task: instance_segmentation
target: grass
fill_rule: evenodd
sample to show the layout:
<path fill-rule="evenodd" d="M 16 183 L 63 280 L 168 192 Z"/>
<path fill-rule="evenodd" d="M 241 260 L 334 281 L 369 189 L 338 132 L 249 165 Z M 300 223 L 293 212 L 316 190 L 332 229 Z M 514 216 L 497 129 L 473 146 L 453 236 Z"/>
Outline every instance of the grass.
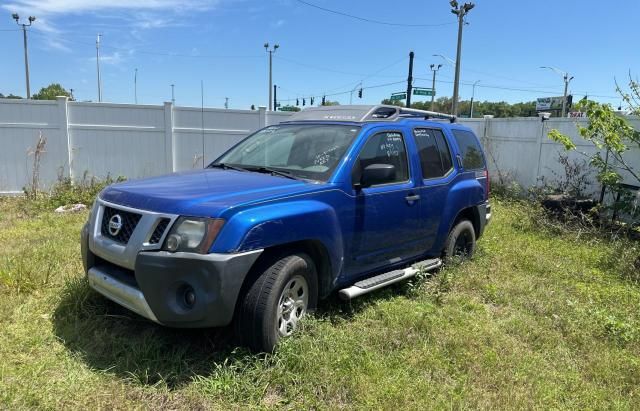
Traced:
<path fill-rule="evenodd" d="M 93 293 L 83 278 L 79 252 L 78 234 L 87 212 L 61 215 L 43 211 L 26 213 L 20 199 L 0 199 L 0 318 L 0 408 L 215 409 L 265 408 L 374 409 L 528 408 L 640 409 L 640 290 L 633 262 L 640 253 L 639 243 L 608 239 L 543 224 L 540 212 L 523 203 L 494 199 L 494 221 L 481 241 L 475 260 L 442 270 L 434 276 L 377 292 L 346 304 L 333 299 L 324 303 L 315 317 L 305 322 L 302 333 L 284 343 L 275 355 L 252 355 L 229 344 L 229 330 L 171 330 L 151 324 Z"/>

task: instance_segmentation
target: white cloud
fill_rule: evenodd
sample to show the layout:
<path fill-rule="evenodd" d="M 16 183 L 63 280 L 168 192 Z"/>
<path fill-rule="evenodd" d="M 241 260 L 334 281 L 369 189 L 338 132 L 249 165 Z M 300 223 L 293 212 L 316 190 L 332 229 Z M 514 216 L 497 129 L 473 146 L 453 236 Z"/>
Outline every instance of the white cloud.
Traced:
<path fill-rule="evenodd" d="M 108 10 L 146 10 L 155 11 L 170 9 L 178 11 L 182 10 L 207 9 L 216 6 L 219 2 L 219 0 L 111 0 L 14 0 L 2 6 L 5 10 L 34 14 L 55 14 L 96 12 Z"/>

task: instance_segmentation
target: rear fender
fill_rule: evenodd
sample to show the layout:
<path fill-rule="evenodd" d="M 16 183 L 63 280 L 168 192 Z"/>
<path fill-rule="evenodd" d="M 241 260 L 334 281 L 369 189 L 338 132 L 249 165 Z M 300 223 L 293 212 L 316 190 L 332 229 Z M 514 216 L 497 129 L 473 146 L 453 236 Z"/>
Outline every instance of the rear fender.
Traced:
<path fill-rule="evenodd" d="M 451 229 L 457 217 L 464 209 L 477 206 L 483 202 L 484 188 L 480 182 L 475 178 L 466 178 L 453 184 L 448 193 L 442 219 L 440 225 L 436 242 L 434 244 L 437 250 L 441 249 L 447 236 Z"/>

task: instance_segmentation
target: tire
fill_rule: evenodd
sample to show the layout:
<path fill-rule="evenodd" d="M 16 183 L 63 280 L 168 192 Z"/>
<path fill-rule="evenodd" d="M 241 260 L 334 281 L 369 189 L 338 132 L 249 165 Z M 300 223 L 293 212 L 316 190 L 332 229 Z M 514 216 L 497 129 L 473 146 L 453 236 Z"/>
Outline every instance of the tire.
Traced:
<path fill-rule="evenodd" d="M 474 226 L 470 221 L 465 219 L 466 220 L 460 220 L 451 230 L 447 238 L 443 251 L 443 255 L 445 263 L 450 263 L 456 260 L 461 260 L 463 261 L 471 258 L 475 252 L 476 244 L 476 238 Z"/>
<path fill-rule="evenodd" d="M 297 328 L 300 319 L 316 307 L 318 290 L 316 270 L 314 263 L 308 255 L 302 253 L 298 253 L 277 259 L 262 272 L 248 289 L 241 302 L 235 324 L 235 332 L 241 344 L 256 352 L 272 352 L 281 338 L 290 336 Z"/>

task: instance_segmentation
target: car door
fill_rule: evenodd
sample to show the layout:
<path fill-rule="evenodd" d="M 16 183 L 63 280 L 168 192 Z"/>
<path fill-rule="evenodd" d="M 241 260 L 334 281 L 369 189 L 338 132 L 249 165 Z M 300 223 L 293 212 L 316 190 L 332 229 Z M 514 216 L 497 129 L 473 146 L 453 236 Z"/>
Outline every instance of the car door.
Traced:
<path fill-rule="evenodd" d="M 412 177 L 405 135 L 402 131 L 390 129 L 375 129 L 369 136 L 359 153 L 352 170 L 352 182 L 354 186 L 354 199 L 355 221 L 351 255 L 353 256 L 356 271 L 361 272 L 399 261 L 417 254 L 419 249 L 419 231 L 415 229 L 419 224 L 419 196 L 416 190 L 416 183 Z M 392 164 L 395 168 L 395 175 L 391 181 L 362 188 L 357 188 L 365 168 L 374 164 Z"/>
<path fill-rule="evenodd" d="M 435 127 L 415 127 L 412 131 L 414 141 L 417 149 L 420 162 L 422 186 L 420 190 L 420 217 L 422 222 L 421 231 L 425 252 L 431 251 L 438 232 L 447 201 L 449 190 L 456 173 L 453 163 L 453 159 L 450 147 L 442 129 Z"/>

